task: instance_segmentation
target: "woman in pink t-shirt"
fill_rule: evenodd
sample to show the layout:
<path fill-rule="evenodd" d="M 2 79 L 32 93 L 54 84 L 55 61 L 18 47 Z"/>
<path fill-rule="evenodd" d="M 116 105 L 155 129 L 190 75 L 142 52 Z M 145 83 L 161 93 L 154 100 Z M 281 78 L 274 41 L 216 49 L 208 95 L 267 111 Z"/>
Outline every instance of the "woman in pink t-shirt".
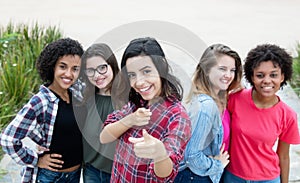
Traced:
<path fill-rule="evenodd" d="M 290 144 L 299 144 L 300 140 L 297 119 L 297 114 L 276 95 L 276 92 L 291 79 L 292 73 L 292 57 L 283 49 L 276 45 L 264 44 L 258 46 L 250 51 L 245 60 L 244 70 L 245 76 L 248 81 L 253 87 L 249 89 L 244 89 L 229 96 L 228 109 L 231 116 L 231 132 L 230 155 L 231 159 L 224 176 L 224 181 L 232 183 L 238 182 L 283 183 L 288 183 L 289 173 L 289 152 Z M 278 143 L 276 151 L 273 150 L 275 143 Z"/>

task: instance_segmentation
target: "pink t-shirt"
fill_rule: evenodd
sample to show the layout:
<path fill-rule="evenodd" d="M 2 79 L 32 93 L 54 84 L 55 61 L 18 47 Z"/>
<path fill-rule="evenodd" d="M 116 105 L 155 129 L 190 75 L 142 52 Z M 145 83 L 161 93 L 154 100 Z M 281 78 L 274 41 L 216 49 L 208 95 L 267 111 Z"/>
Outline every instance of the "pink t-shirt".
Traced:
<path fill-rule="evenodd" d="M 223 133 L 223 144 L 225 144 L 225 149 L 223 150 L 227 151 L 229 150 L 230 136 L 230 115 L 227 109 L 225 109 L 222 116 Z"/>
<path fill-rule="evenodd" d="M 230 162 L 227 168 L 233 174 L 244 179 L 251 180 L 267 180 L 276 178 L 280 175 L 279 158 L 275 151 L 272 149 L 275 143 L 278 139 L 290 144 L 299 144 L 300 140 L 297 119 L 297 115 L 291 108 L 281 101 L 272 107 L 264 109 L 257 108 L 252 99 L 252 89 L 245 89 L 237 93 L 230 95 L 228 103 L 228 110 L 231 115 L 231 132 L 230 155 Z"/>

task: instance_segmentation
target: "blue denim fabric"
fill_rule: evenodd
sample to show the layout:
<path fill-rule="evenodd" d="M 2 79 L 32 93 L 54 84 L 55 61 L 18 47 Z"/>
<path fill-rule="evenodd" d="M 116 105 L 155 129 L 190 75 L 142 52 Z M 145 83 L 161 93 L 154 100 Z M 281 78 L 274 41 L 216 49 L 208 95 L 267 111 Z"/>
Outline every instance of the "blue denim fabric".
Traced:
<path fill-rule="evenodd" d="M 41 168 L 38 169 L 37 179 L 37 183 L 79 183 L 80 181 L 81 168 L 78 168 L 77 170 L 70 172 L 57 172 L 51 171 L 47 169 Z"/>
<path fill-rule="evenodd" d="M 210 180 L 209 176 L 200 176 L 195 174 L 188 168 L 186 168 L 186 169 L 178 173 L 174 181 L 174 183 L 199 183 L 197 182 L 206 183 L 212 183 L 211 178 Z"/>
<path fill-rule="evenodd" d="M 179 172 L 188 168 L 197 175 L 205 177 L 205 176 L 209 176 L 213 183 L 219 183 L 224 168 L 221 161 L 208 157 L 213 156 L 219 155 L 220 149 L 223 139 L 223 130 L 222 123 L 219 110 L 217 105 L 213 99 L 209 96 L 205 94 L 200 94 L 193 97 L 191 101 L 187 107 L 188 113 L 192 123 L 192 135 L 187 145 L 185 150 L 184 159 L 180 164 Z"/>
<path fill-rule="evenodd" d="M 84 183 L 109 183 L 110 181 L 111 174 L 104 172 L 96 168 L 89 164 L 86 164 L 83 170 L 83 179 Z"/>
<path fill-rule="evenodd" d="M 246 180 L 236 176 L 229 172 L 230 171 L 224 170 L 224 183 L 280 183 L 280 176 L 279 176 L 276 178 L 272 180 L 268 180 L 256 181 Z"/>

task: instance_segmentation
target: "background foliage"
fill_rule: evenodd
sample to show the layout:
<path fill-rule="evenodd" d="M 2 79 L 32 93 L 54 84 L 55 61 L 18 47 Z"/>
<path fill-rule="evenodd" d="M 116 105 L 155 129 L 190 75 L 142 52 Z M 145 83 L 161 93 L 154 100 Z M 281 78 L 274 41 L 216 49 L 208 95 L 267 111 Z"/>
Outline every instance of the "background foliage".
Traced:
<path fill-rule="evenodd" d="M 62 33 L 57 27 L 53 26 L 47 27 L 41 26 L 35 23 L 31 26 L 24 24 L 16 24 L 10 23 L 5 27 L 1 27 L 0 30 L 0 129 L 7 125 L 15 115 L 18 110 L 25 104 L 34 93 L 36 93 L 41 83 L 40 78 L 35 68 L 35 62 L 42 49 L 49 43 L 62 37 Z"/>
<path fill-rule="evenodd" d="M 290 83 L 291 86 L 295 92 L 298 96 L 299 98 L 300 96 L 300 43 L 298 43 L 296 48 L 298 55 L 298 56 L 293 59 L 293 77 Z"/>

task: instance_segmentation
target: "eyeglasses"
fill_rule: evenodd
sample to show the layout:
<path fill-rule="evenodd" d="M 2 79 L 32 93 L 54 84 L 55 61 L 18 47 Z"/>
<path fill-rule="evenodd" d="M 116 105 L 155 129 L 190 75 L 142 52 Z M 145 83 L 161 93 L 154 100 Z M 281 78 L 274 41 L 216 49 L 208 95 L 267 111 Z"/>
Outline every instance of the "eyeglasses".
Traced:
<path fill-rule="evenodd" d="M 85 70 L 85 74 L 89 77 L 93 77 L 95 75 L 95 71 L 96 71 L 100 74 L 105 74 L 107 72 L 108 68 L 108 64 L 103 64 L 98 66 L 97 65 L 96 69 L 92 68 L 88 68 Z"/>

